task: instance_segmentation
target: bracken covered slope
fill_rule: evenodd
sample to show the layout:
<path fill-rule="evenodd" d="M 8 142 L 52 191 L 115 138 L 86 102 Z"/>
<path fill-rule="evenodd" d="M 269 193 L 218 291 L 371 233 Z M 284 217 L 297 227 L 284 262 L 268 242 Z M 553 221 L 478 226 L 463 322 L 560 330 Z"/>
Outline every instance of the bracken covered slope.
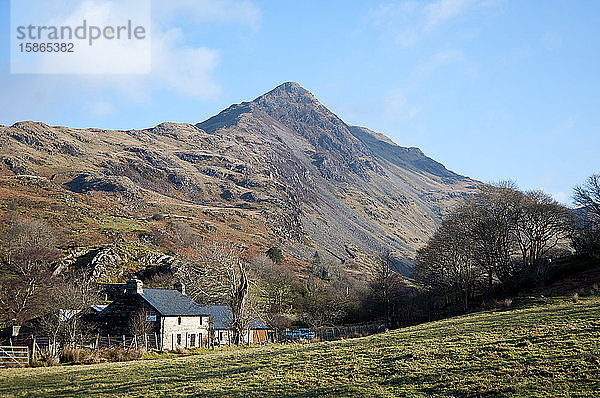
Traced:
<path fill-rule="evenodd" d="M 197 230 L 237 242 L 246 247 L 262 248 L 276 243 L 295 259 L 310 259 L 316 252 L 358 267 L 369 263 L 368 255 L 395 251 L 400 271 L 408 273 L 416 248 L 423 244 L 443 215 L 460 197 L 472 193 L 480 183 L 449 171 L 441 164 L 425 156 L 419 149 L 400 147 L 384 136 L 362 127 L 348 125 L 322 105 L 312 94 L 295 83 L 285 83 L 252 101 L 234 105 L 198 125 L 166 123 L 144 130 L 111 130 L 52 127 L 38 122 L 20 122 L 8 127 L 0 127 L 0 203 L 6 204 L 15 194 L 22 201 L 52 202 L 57 211 L 40 210 L 39 214 L 76 234 L 85 234 L 91 241 L 107 232 L 99 226 L 108 215 L 139 223 L 138 231 L 149 229 L 148 217 L 158 213 L 190 219 Z M 66 221 L 62 209 L 65 203 L 95 215 L 75 228 Z"/>

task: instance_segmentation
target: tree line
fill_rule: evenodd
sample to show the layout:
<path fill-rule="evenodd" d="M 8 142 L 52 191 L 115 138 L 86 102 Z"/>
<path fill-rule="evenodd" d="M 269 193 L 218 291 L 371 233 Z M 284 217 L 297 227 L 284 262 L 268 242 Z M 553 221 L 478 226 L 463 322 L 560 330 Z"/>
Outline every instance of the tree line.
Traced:
<path fill-rule="evenodd" d="M 549 195 L 540 191 L 522 192 L 511 182 L 483 186 L 477 194 L 466 199 L 447 216 L 425 246 L 418 251 L 414 275 L 416 281 L 429 295 L 432 301 L 438 300 L 438 306 L 461 305 L 463 310 L 468 310 L 472 299 L 499 297 L 528 287 L 544 285 L 548 279 L 553 260 L 571 254 L 574 247 L 579 255 L 592 255 L 597 252 L 599 243 L 598 222 L 600 215 L 600 176 L 594 175 L 583 185 L 576 188 L 574 194 L 575 203 L 582 207 L 575 211 L 560 204 Z"/>

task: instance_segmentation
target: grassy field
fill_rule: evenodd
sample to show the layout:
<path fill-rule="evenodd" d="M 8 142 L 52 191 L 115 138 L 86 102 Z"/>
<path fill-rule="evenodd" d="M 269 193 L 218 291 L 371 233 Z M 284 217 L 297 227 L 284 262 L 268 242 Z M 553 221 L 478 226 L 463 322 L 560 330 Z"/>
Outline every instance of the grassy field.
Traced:
<path fill-rule="evenodd" d="M 600 396 L 600 298 L 585 298 L 576 303 L 566 299 L 547 299 L 524 308 L 500 312 L 486 312 L 434 322 L 365 338 L 303 345 L 299 344 L 215 352 L 186 357 L 113 364 L 30 369 L 0 370 L 0 396 L 105 397 L 194 396 L 404 396 L 491 397 L 495 396 L 562 397 Z"/>

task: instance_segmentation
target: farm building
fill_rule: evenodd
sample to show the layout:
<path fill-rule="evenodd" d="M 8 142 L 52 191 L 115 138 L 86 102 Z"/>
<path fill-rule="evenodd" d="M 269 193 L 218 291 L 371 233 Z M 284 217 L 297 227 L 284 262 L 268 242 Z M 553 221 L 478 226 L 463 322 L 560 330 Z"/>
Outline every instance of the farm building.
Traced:
<path fill-rule="evenodd" d="M 205 312 L 209 313 L 210 317 L 210 330 L 214 340 L 213 341 L 216 346 L 233 344 L 233 331 L 231 325 L 233 317 L 230 307 L 226 305 L 213 305 L 204 307 Z M 275 331 L 267 326 L 258 318 L 253 318 L 250 322 L 247 330 L 243 338 L 245 344 L 263 344 L 273 342 L 275 337 Z"/>
<path fill-rule="evenodd" d="M 173 350 L 179 348 L 190 348 L 204 346 L 208 343 L 209 331 L 209 313 L 185 294 L 185 287 L 182 283 L 175 284 L 174 289 L 154 289 L 144 288 L 140 280 L 135 279 L 127 282 L 123 293 L 97 315 L 100 329 L 109 334 L 126 335 L 157 334 L 160 350 Z"/>

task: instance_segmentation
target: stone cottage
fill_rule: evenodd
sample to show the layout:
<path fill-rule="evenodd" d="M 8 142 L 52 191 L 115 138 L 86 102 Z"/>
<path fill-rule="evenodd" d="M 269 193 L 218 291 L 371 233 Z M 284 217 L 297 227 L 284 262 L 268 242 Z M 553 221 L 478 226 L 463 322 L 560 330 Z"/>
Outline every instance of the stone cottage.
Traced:
<path fill-rule="evenodd" d="M 154 289 L 144 288 L 140 280 L 135 279 L 127 281 L 123 293 L 97 315 L 99 326 L 103 333 L 118 335 L 132 335 L 153 334 L 157 336 L 159 350 L 174 350 L 178 348 L 190 348 L 206 346 L 208 342 L 209 332 L 209 313 L 185 294 L 185 286 L 180 283 L 175 284 L 174 289 Z"/>

